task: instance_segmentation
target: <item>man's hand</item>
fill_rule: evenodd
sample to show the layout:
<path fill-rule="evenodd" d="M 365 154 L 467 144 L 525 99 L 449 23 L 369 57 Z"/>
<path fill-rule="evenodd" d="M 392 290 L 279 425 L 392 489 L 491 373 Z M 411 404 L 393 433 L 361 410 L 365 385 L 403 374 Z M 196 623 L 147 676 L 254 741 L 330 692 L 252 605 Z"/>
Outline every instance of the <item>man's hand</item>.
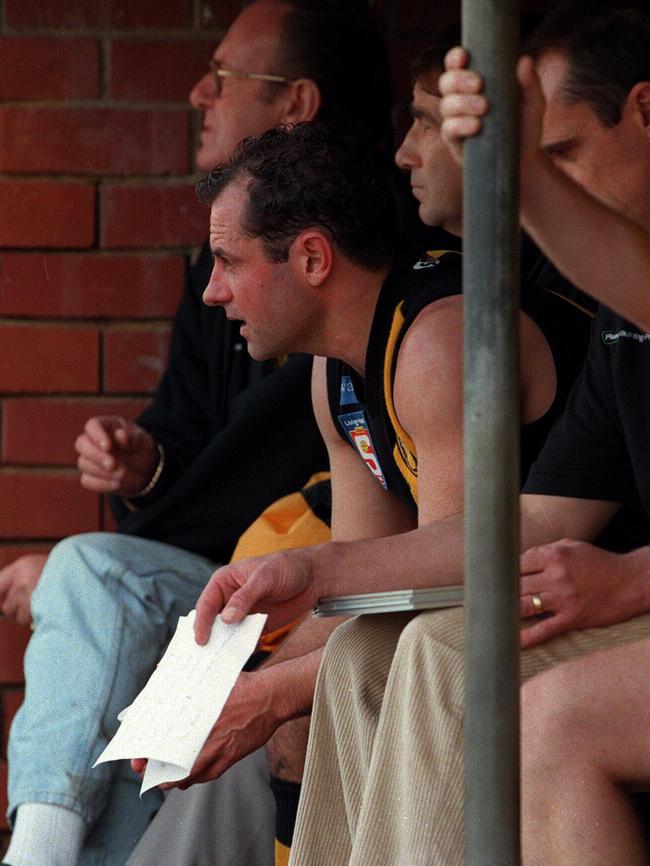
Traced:
<path fill-rule="evenodd" d="M 129 498 L 143 489 L 153 476 L 159 461 L 159 452 L 156 442 L 145 430 L 135 423 L 118 416 L 99 416 L 88 419 L 81 435 L 76 440 L 75 447 L 79 455 L 77 463 L 81 476 L 80 481 L 83 487 L 94 492 L 117 494 Z"/>
<path fill-rule="evenodd" d="M 445 59 L 445 71 L 439 79 L 439 89 L 442 96 L 440 110 L 443 117 L 441 132 L 443 139 L 457 162 L 462 163 L 462 152 L 465 139 L 476 136 L 482 129 L 482 118 L 491 111 L 489 101 L 483 93 L 484 82 L 479 72 L 466 68 L 470 58 L 465 48 L 457 47 L 450 50 Z M 522 165 L 522 176 L 525 180 L 529 161 L 541 156 L 540 146 L 545 101 L 531 56 L 522 56 L 517 63 L 517 76 L 521 90 L 521 115 L 520 146 Z"/>
<path fill-rule="evenodd" d="M 0 570 L 0 609 L 5 616 L 14 618 L 19 624 L 28 624 L 31 620 L 31 595 L 39 579 L 47 558 L 46 554 L 27 554 L 17 559 Z"/>
<path fill-rule="evenodd" d="M 439 77 L 438 88 L 441 94 L 440 110 L 443 118 L 441 129 L 442 138 L 458 163 L 462 165 L 462 147 L 466 138 L 476 136 L 482 128 L 481 118 L 489 112 L 489 102 L 482 92 L 484 83 L 482 78 L 476 71 L 466 68 L 470 57 L 464 48 L 457 47 L 450 50 L 445 57 L 445 72 Z"/>
<path fill-rule="evenodd" d="M 282 715 L 284 707 L 272 686 L 277 668 L 241 673 L 218 720 L 212 729 L 188 777 L 178 782 L 161 785 L 162 790 L 177 787 L 185 789 L 192 785 L 216 779 L 239 760 L 265 744 L 279 725 L 285 720 Z M 132 769 L 139 773 L 144 771 L 147 762 L 142 759 L 131 760 Z"/>
<path fill-rule="evenodd" d="M 313 584 L 312 563 L 322 545 L 283 551 L 266 556 L 245 559 L 221 568 L 214 572 L 197 602 L 194 630 L 197 643 L 205 644 L 209 638 L 211 628 L 217 614 L 221 613 L 222 620 L 227 623 L 239 622 L 250 612 L 268 612 L 267 630 L 273 630 L 294 620 L 315 604 L 317 598 Z"/>
<path fill-rule="evenodd" d="M 645 548 L 626 554 L 615 554 L 586 543 L 567 539 L 530 549 L 521 556 L 520 610 L 523 618 L 537 615 L 533 601 L 535 595 L 541 602 L 545 616 L 521 634 L 521 644 L 523 648 L 531 647 L 571 630 L 612 625 L 640 614 L 650 609 L 650 552 Z"/>

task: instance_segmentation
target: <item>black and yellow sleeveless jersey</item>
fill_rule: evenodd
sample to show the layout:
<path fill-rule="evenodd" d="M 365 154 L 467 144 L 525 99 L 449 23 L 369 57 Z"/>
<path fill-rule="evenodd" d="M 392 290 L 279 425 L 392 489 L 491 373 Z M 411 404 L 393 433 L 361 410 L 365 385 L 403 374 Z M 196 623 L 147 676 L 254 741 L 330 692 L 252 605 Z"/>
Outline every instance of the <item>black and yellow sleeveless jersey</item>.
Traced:
<path fill-rule="evenodd" d="M 329 405 L 335 426 L 342 437 L 354 447 L 378 482 L 417 513 L 417 457 L 414 444 L 400 425 L 393 403 L 393 382 L 398 352 L 407 330 L 422 309 L 437 300 L 461 293 L 461 255 L 451 251 L 430 251 L 409 267 L 395 269 L 386 280 L 379 295 L 373 319 L 366 356 L 366 381 L 344 362 L 332 359 L 327 361 L 327 381 Z"/>
<path fill-rule="evenodd" d="M 462 289 L 462 256 L 454 251 L 429 251 L 415 263 L 394 269 L 380 291 L 372 323 L 366 357 L 366 375 L 365 380 L 343 361 L 332 359 L 327 360 L 327 386 L 329 406 L 335 427 L 343 439 L 354 448 L 378 483 L 417 513 L 417 448 L 400 424 L 393 402 L 393 384 L 399 350 L 406 333 L 418 314 L 431 303 L 460 293 Z M 546 413 L 537 420 L 522 426 L 521 445 L 521 473 L 523 482 L 552 425 L 560 415 L 569 392 L 581 367 L 589 337 L 592 316 L 569 296 L 560 291 L 526 283 L 522 290 L 522 308 L 538 326 L 548 342 L 556 367 L 556 387 L 555 398 Z"/>

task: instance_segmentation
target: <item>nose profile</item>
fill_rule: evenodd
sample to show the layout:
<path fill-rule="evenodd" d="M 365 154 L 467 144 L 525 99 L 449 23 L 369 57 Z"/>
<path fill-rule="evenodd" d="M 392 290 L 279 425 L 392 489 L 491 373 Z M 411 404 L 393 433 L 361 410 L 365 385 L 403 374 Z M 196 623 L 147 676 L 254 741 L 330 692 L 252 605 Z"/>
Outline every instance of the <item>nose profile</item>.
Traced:
<path fill-rule="evenodd" d="M 213 77 L 210 72 L 206 72 L 206 74 L 195 84 L 190 93 L 189 100 L 193 108 L 206 110 L 211 107 L 215 97 L 215 90 Z"/>
<path fill-rule="evenodd" d="M 395 161 L 398 166 L 403 169 L 410 169 L 418 166 L 419 162 L 417 154 L 417 148 L 414 147 L 413 136 L 413 127 L 412 125 L 395 154 Z"/>
<path fill-rule="evenodd" d="M 222 306 L 228 303 L 232 300 L 232 294 L 225 285 L 223 280 L 219 274 L 218 261 L 215 261 L 209 281 L 203 293 L 202 299 L 205 304 L 209 306 Z"/>

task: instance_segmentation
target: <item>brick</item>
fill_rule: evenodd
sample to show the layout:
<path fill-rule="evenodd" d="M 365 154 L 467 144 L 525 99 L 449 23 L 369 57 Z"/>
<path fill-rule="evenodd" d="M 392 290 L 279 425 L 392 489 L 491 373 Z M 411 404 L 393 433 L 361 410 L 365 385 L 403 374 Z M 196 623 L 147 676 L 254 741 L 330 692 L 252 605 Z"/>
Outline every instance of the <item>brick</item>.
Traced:
<path fill-rule="evenodd" d="M 0 172 L 64 172 L 76 174 L 136 173 L 143 174 L 186 173 L 189 166 L 188 111 L 132 111 L 103 108 L 33 107 L 6 106 L 0 108 Z"/>
<path fill-rule="evenodd" d="M 241 10 L 241 5 L 239 0 L 202 0 L 200 7 L 200 23 L 203 28 L 209 29 L 229 27 Z"/>
<path fill-rule="evenodd" d="M 99 363 L 97 330 L 89 327 L 65 327 L 33 326 L 16 323 L 0 325 L 0 392 L 16 393 L 25 391 L 39 393 L 68 392 L 95 392 L 98 388 L 98 369 Z"/>
<path fill-rule="evenodd" d="M 78 29 L 91 28 L 123 29 L 148 28 L 182 28 L 191 26 L 191 0 L 158 0 L 154 3 L 140 0 L 48 0 L 44 2 L 21 0 L 4 0 L 6 22 L 9 27 L 23 29 L 56 28 Z"/>
<path fill-rule="evenodd" d="M 81 184 L 23 180 L 0 180 L 0 247 L 32 247 L 51 248 L 72 247 L 81 248 L 88 247 L 93 243 L 95 220 L 95 191 L 93 187 Z"/>
<path fill-rule="evenodd" d="M 104 337 L 104 390 L 109 393 L 152 392 L 155 388 L 166 365 L 169 344 L 170 330 L 167 326 L 156 330 L 115 329 L 107 332 Z"/>
<path fill-rule="evenodd" d="M 180 101 L 186 102 L 189 92 L 197 81 L 204 75 L 214 47 L 214 39 L 205 39 L 177 42 L 131 42 L 121 41 L 112 43 L 110 68 L 111 72 L 110 95 L 115 100 Z"/>
<path fill-rule="evenodd" d="M 207 235 L 209 226 L 209 209 L 197 201 L 193 188 L 188 186 L 106 186 L 101 190 L 100 207 L 101 243 L 105 248 L 127 247 L 190 245 L 201 243 Z"/>
<path fill-rule="evenodd" d="M 7 806 L 7 763 L 5 759 L 0 762 L 0 830 L 8 830 L 8 824 L 6 816 Z"/>
<path fill-rule="evenodd" d="M 17 398 L 3 400 L 2 405 L 2 461 L 7 464 L 24 465 L 75 465 L 77 456 L 73 445 L 88 418 L 98 415 L 119 415 L 133 419 L 147 406 L 147 400 L 82 400 Z"/>
<path fill-rule="evenodd" d="M 7 746 L 9 730 L 14 717 L 24 698 L 24 691 L 21 689 L 14 689 L 2 692 L 2 753 L 5 758 L 7 755 Z"/>
<path fill-rule="evenodd" d="M 99 497 L 95 494 L 80 488 L 77 472 L 6 470 L 0 470 L 0 538 L 15 539 L 57 539 L 72 534 L 97 530 L 99 526 Z"/>
<path fill-rule="evenodd" d="M 4 684 L 11 683 L 23 683 L 23 655 L 31 634 L 30 626 L 19 625 L 13 620 L 0 618 L 0 682 Z"/>
<path fill-rule="evenodd" d="M 60 254 L 45 255 L 15 253 L 0 255 L 0 315 L 32 317 L 119 317 L 130 318 L 171 317 L 174 313 L 182 290 L 185 267 L 183 257 L 170 255 Z"/>
<path fill-rule="evenodd" d="M 0 99 L 91 99 L 100 97 L 99 54 L 98 43 L 90 40 L 23 37 L 0 37 Z"/>

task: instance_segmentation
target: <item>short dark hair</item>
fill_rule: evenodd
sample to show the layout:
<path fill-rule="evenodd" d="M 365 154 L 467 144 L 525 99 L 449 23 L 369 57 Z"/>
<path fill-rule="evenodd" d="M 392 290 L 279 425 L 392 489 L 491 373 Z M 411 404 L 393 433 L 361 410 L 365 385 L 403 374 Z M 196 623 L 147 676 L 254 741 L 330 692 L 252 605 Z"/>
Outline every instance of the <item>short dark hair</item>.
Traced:
<path fill-rule="evenodd" d="M 432 79 L 438 77 L 443 72 L 445 56 L 450 49 L 461 44 L 461 31 L 460 24 L 453 24 L 440 33 L 434 42 L 430 45 L 416 58 L 411 67 L 412 79 L 413 83 L 421 85 L 426 90 L 431 90 Z"/>
<path fill-rule="evenodd" d="M 287 9 L 281 20 L 279 53 L 272 71 L 291 79 L 310 78 L 319 86 L 322 103 L 317 119 L 338 134 L 348 135 L 356 141 L 361 149 L 369 149 L 383 145 L 390 148 L 392 144 L 391 117 L 392 99 L 388 52 L 374 13 L 365 0 L 280 0 Z"/>
<path fill-rule="evenodd" d="M 444 62 L 446 54 L 453 48 L 462 44 L 461 22 L 453 22 L 440 32 L 435 39 L 413 62 L 411 68 L 413 84 L 418 83 L 426 89 L 431 90 L 432 78 L 437 78 L 444 70 Z M 539 15 L 523 12 L 519 17 L 520 23 L 520 39 L 527 40 L 531 32 L 539 23 Z"/>
<path fill-rule="evenodd" d="M 197 184 L 197 194 L 203 202 L 213 202 L 232 183 L 242 181 L 248 192 L 248 200 L 242 216 L 240 229 L 249 237 L 260 238 L 270 261 L 286 262 L 290 246 L 302 230 L 315 227 L 325 229 L 336 247 L 353 262 L 369 270 L 378 270 L 391 263 L 396 242 L 396 220 L 394 200 L 379 158 L 360 154 L 354 141 L 334 134 L 321 123 L 305 123 L 290 127 L 277 127 L 256 138 L 244 139 L 227 164 L 217 167 Z"/>
<path fill-rule="evenodd" d="M 640 81 L 650 81 L 650 8 L 647 0 L 563 0 L 542 22 L 533 34 L 526 50 L 536 58 L 552 52 L 564 55 L 568 62 L 568 71 L 563 94 L 569 102 L 587 102 L 604 126 L 615 126 L 620 120 L 623 105 L 631 89 Z"/>

